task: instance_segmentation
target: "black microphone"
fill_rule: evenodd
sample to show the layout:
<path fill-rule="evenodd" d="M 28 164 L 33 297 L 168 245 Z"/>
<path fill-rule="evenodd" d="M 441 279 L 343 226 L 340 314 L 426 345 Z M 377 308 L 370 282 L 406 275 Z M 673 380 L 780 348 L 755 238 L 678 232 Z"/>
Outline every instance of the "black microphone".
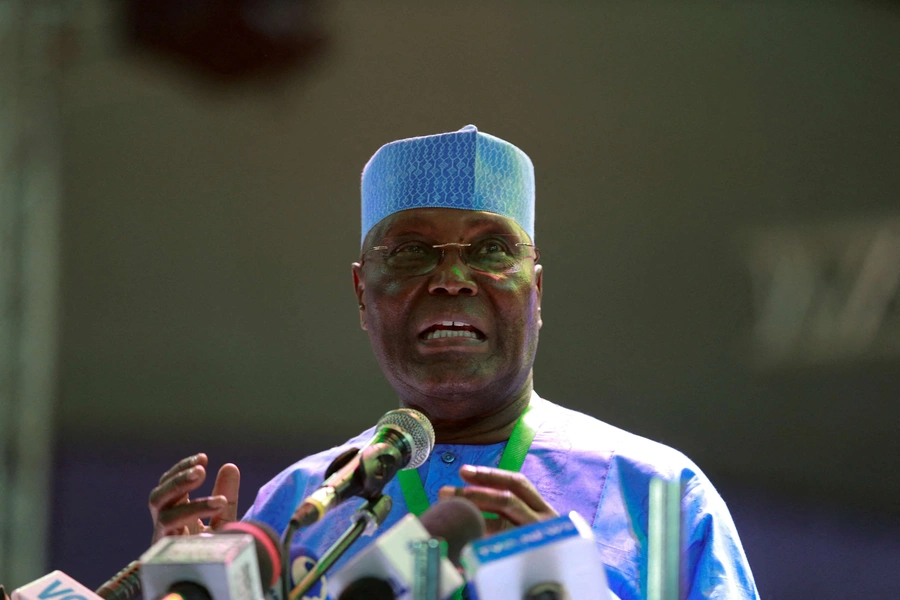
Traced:
<path fill-rule="evenodd" d="M 481 538 L 485 535 L 486 525 L 482 512 L 469 500 L 459 497 L 451 497 L 439 502 L 421 515 L 420 522 L 432 537 L 443 539 L 447 544 L 447 557 L 456 567 L 460 567 L 460 557 L 463 547 L 470 542 Z"/>
<path fill-rule="evenodd" d="M 296 510 L 290 522 L 291 528 L 305 527 L 319 520 L 329 511 L 351 497 L 358 496 L 371 499 L 378 495 L 386 484 L 402 469 L 413 469 L 424 463 L 433 448 L 435 437 L 433 427 L 425 415 L 413 409 L 401 408 L 387 413 L 377 422 L 375 434 L 367 444 L 326 479 L 318 490 L 303 500 Z"/>

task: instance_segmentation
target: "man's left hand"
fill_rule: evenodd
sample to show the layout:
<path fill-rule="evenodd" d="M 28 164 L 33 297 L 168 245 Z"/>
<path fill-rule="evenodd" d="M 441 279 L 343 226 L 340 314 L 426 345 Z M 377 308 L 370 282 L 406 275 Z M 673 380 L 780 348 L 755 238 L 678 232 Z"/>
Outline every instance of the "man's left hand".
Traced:
<path fill-rule="evenodd" d="M 467 487 L 443 486 L 439 492 L 439 498 L 443 499 L 456 496 L 468 499 L 484 512 L 496 513 L 500 518 L 487 520 L 487 530 L 489 534 L 508 528 L 553 518 L 559 516 L 555 509 L 547 503 L 529 480 L 521 473 L 480 466 L 464 465 L 460 470 L 460 475 Z"/>

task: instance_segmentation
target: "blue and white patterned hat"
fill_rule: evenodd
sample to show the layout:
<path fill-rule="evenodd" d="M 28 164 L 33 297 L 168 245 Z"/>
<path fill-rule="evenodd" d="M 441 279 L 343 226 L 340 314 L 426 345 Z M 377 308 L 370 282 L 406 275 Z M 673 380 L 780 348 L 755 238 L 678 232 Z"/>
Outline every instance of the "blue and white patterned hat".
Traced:
<path fill-rule="evenodd" d="M 534 171 L 532 162 L 523 151 L 506 141 L 478 131 L 472 124 L 454 132 L 400 140 L 383 145 L 372 157 L 363 169 L 361 186 L 362 204 L 362 242 L 369 231 L 382 219 L 399 211 L 416 208 L 451 208 L 492 212 L 513 219 L 534 241 Z"/>

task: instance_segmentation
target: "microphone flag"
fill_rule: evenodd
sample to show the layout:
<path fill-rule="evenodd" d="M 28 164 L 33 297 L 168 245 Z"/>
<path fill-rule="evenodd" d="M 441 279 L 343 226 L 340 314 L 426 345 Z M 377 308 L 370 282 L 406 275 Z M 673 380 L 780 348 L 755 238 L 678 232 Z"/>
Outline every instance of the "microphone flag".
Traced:
<path fill-rule="evenodd" d="M 57 570 L 50 573 L 33 582 L 19 588 L 12 592 L 11 600 L 103 600 L 97 594 L 61 571 Z"/>
<path fill-rule="evenodd" d="M 557 596 L 575 600 L 611 600 L 605 570 L 591 528 L 577 512 L 573 511 L 566 515 L 520 527 L 472 542 L 464 548 L 461 559 L 470 585 L 481 600 L 520 600 L 539 587 L 547 585 L 560 591 Z"/>

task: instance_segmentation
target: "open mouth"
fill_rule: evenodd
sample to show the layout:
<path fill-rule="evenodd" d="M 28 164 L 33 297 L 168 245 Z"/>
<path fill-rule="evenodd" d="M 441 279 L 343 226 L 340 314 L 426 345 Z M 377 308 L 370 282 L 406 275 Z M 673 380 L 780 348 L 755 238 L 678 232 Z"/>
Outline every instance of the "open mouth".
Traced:
<path fill-rule="evenodd" d="M 439 339 L 452 338 L 470 339 L 480 341 L 485 340 L 485 335 L 478 329 L 470 324 L 459 321 L 441 321 L 443 322 L 433 324 L 419 334 L 419 340 L 427 341 Z"/>

